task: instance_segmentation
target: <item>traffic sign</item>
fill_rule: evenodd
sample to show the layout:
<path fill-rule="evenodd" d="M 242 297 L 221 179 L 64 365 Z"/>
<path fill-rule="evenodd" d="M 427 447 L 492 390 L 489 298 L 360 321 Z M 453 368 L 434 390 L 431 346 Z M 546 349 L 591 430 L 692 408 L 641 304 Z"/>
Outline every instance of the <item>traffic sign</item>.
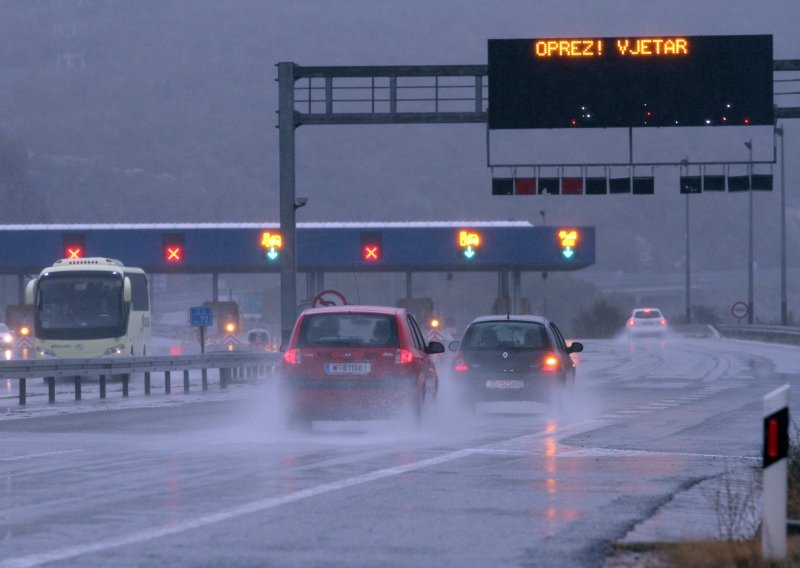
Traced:
<path fill-rule="evenodd" d="M 488 41 L 489 129 L 730 126 L 774 125 L 773 84 L 773 40 L 771 35 L 732 35 L 726 36 L 608 37 L 505 39 L 492 39 Z"/>
<path fill-rule="evenodd" d="M 213 325 L 212 307 L 204 307 L 190 307 L 190 322 L 192 326 L 198 326 L 205 327 Z"/>
<path fill-rule="evenodd" d="M 738 301 L 733 304 L 731 311 L 732 315 L 738 320 L 744 319 L 748 315 L 749 311 L 749 307 L 747 303 L 743 301 Z"/>

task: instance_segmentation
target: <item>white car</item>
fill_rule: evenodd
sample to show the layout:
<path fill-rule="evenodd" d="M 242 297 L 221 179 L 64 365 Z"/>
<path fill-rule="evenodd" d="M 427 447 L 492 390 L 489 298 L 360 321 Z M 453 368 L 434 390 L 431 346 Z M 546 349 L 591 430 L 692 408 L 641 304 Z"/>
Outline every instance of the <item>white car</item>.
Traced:
<path fill-rule="evenodd" d="M 5 323 L 0 322 L 0 349 L 11 348 L 13 343 L 13 337 L 8 327 Z"/>
<path fill-rule="evenodd" d="M 668 329 L 668 322 L 659 309 L 646 307 L 634 309 L 626 324 L 626 329 L 628 337 L 649 335 L 658 336 L 666 336 Z"/>

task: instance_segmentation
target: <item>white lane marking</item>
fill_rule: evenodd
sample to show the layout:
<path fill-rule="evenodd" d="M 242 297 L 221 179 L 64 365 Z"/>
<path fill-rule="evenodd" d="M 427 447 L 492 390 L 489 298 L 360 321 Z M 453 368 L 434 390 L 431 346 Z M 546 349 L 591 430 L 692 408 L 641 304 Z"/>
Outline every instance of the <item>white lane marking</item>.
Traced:
<path fill-rule="evenodd" d="M 74 449 L 72 450 L 67 450 L 47 452 L 24 455 L 5 458 L 0 458 L 0 462 L 4 462 L 19 461 L 29 459 L 53 456 L 56 455 L 60 455 L 86 451 L 83 449 Z"/>
<path fill-rule="evenodd" d="M 739 456 L 684 452 L 655 451 L 639 450 L 631 450 L 607 448 L 588 448 L 584 449 L 568 450 L 557 453 L 556 457 L 609 457 L 632 456 L 668 456 L 726 459 L 748 461 L 761 461 L 762 457 L 746 456 Z"/>
<path fill-rule="evenodd" d="M 0 562 L 2 568 L 26 568 L 52 562 L 62 561 L 84 555 L 131 544 L 135 544 L 195 529 L 313 497 L 330 492 L 348 488 L 354 486 L 459 459 L 475 454 L 477 450 L 468 448 L 452 452 L 436 457 L 400 466 L 379 470 L 333 482 L 323 484 L 283 496 L 259 500 L 218 512 L 205 515 L 169 526 L 144 530 L 127 536 L 100 540 L 94 543 L 68 547 L 48 552 L 10 559 Z"/>

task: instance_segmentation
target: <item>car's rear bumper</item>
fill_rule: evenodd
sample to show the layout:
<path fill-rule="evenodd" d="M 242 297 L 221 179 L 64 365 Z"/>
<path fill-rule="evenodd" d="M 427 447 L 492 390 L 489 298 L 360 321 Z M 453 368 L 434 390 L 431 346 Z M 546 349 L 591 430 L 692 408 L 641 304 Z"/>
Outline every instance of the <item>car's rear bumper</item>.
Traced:
<path fill-rule="evenodd" d="M 515 375 L 457 376 L 453 379 L 463 398 L 468 402 L 515 401 L 535 401 L 546 402 L 550 401 L 555 391 L 563 386 L 565 382 L 564 374 L 538 374 L 534 376 L 523 376 Z"/>
<path fill-rule="evenodd" d="M 414 407 L 420 402 L 421 390 L 417 384 L 416 377 L 397 377 L 392 379 L 358 380 L 324 380 L 304 378 L 288 378 L 283 381 L 283 388 L 289 413 L 292 417 L 299 417 L 319 419 L 350 419 L 388 417 L 406 412 Z"/>
<path fill-rule="evenodd" d="M 628 328 L 628 336 L 654 336 L 665 335 L 667 332 L 667 326 L 649 326 L 647 327 L 637 327 L 639 328 L 631 327 Z"/>

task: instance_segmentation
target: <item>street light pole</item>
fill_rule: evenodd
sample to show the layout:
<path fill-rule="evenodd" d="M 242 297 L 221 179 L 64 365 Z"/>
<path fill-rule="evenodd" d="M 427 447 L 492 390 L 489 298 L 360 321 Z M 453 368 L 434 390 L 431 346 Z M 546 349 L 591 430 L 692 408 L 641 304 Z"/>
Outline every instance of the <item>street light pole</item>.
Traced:
<path fill-rule="evenodd" d="M 754 256 L 753 233 L 753 201 L 752 178 L 752 139 L 744 143 L 749 150 L 748 169 L 749 219 L 748 250 L 748 324 L 754 324 L 754 307 L 753 272 Z"/>
<path fill-rule="evenodd" d="M 548 275 L 547 271 L 542 271 L 542 278 L 543 279 L 542 286 L 542 292 L 543 297 L 542 306 L 542 313 L 546 316 L 548 312 L 547 307 L 547 279 Z M 542 226 L 546 226 L 546 210 L 543 209 L 539 211 L 542 218 Z"/>
<path fill-rule="evenodd" d="M 788 325 L 787 294 L 787 274 L 786 251 L 787 242 L 786 227 L 785 179 L 784 158 L 784 128 L 779 126 L 775 130 L 776 134 L 780 137 L 780 158 L 781 168 L 780 172 L 781 178 L 781 204 L 780 208 L 781 212 L 781 325 Z"/>
<path fill-rule="evenodd" d="M 686 193 L 685 214 L 685 224 L 686 228 L 685 235 L 685 255 L 686 259 L 685 274 L 685 283 L 686 311 L 685 316 L 687 324 L 691 323 L 691 298 L 690 275 L 690 199 L 689 201 L 690 194 Z"/>
<path fill-rule="evenodd" d="M 691 281 L 690 272 L 690 202 L 689 200 L 690 194 L 686 192 L 685 213 L 685 303 L 685 319 L 687 324 L 691 322 L 691 289 L 690 285 Z M 684 158 L 681 162 L 682 166 L 686 167 L 688 176 L 688 158 Z"/>

